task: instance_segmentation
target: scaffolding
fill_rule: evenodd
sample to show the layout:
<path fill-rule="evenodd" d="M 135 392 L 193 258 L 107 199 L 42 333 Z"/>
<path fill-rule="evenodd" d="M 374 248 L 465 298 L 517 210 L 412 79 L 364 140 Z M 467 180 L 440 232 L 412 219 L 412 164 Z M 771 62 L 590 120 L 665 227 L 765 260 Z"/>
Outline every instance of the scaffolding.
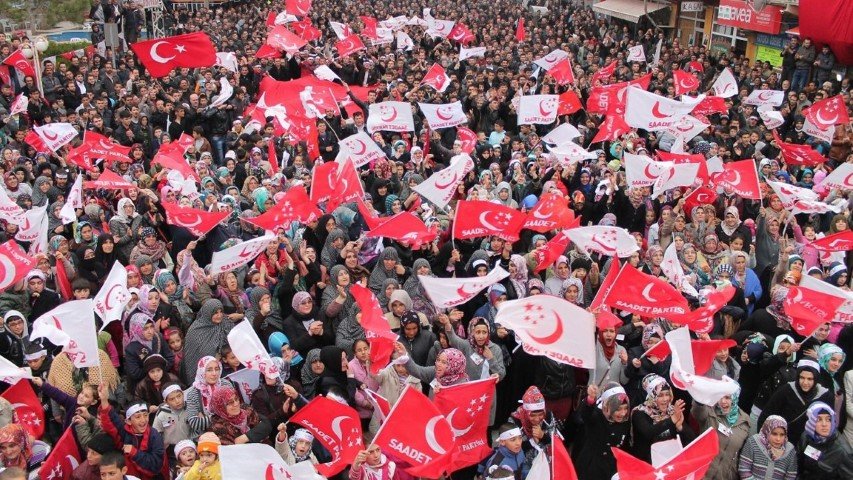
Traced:
<path fill-rule="evenodd" d="M 166 36 L 164 13 L 165 8 L 162 0 L 142 0 L 142 7 L 144 11 L 146 26 L 147 39 L 156 38 L 161 38 Z"/>

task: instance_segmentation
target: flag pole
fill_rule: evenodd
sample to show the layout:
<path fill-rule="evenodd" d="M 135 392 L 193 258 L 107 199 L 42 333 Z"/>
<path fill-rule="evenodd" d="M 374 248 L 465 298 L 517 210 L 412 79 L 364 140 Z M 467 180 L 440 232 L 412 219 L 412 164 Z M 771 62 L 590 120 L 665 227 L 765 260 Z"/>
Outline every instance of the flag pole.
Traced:
<path fill-rule="evenodd" d="M 452 226 L 451 229 L 451 241 L 452 247 L 454 250 L 456 249 L 455 244 L 455 239 L 457 223 L 457 219 L 459 206 L 459 202 L 458 201 L 456 207 L 453 212 L 454 213 Z"/>

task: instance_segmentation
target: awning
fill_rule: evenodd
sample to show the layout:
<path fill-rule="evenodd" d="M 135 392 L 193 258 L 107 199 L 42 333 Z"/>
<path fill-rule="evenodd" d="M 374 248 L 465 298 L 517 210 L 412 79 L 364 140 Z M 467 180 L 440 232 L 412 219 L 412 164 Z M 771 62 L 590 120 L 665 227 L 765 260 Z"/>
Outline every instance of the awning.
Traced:
<path fill-rule="evenodd" d="M 637 23 L 642 16 L 667 8 L 669 6 L 648 1 L 645 8 L 643 0 L 606 0 L 599 3 L 592 5 L 592 9 L 597 13 L 617 18 L 631 22 Z"/>

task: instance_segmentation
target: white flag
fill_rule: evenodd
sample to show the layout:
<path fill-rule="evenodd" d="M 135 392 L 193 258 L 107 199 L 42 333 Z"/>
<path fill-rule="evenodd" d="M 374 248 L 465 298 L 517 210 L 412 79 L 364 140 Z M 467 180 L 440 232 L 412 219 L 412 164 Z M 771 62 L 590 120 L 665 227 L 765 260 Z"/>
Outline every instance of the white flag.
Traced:
<path fill-rule="evenodd" d="M 55 152 L 60 148 L 68 143 L 78 135 L 78 132 L 71 123 L 52 123 L 41 126 L 35 126 L 34 130 L 49 149 Z"/>
<path fill-rule="evenodd" d="M 400 30 L 396 32 L 397 50 L 401 50 L 410 51 L 414 48 L 414 43 L 412 39 L 405 31 Z"/>
<path fill-rule="evenodd" d="M 25 212 L 22 207 L 21 207 L 9 197 L 4 186 L 0 186 L 0 217 L 8 222 L 11 222 L 20 225 L 22 222 Z"/>
<path fill-rule="evenodd" d="M 813 123 L 805 116 L 803 126 L 803 131 L 807 134 L 828 143 L 832 142 L 835 132 L 835 126 L 831 125 L 825 128 L 822 128 Z"/>
<path fill-rule="evenodd" d="M 518 125 L 543 124 L 548 124 L 552 123 L 556 120 L 559 103 L 559 95 L 525 95 L 520 98 L 518 110 Z"/>
<path fill-rule="evenodd" d="M 463 109 L 461 102 L 458 101 L 450 104 L 434 104 L 418 103 L 419 107 L 423 113 L 425 118 L 431 129 L 435 130 L 438 129 L 452 127 L 465 123 L 468 119 Z"/>
<path fill-rule="evenodd" d="M 628 153 L 623 153 L 623 160 L 627 183 L 630 188 L 652 186 L 659 177 L 675 165 L 673 162 L 658 162 L 645 155 L 639 155 Z"/>
<path fill-rule="evenodd" d="M 661 265 L 661 269 L 669 281 L 676 286 L 680 285 L 682 291 L 698 298 L 699 293 L 692 285 L 685 273 L 678 257 L 678 253 L 674 243 L 670 243 L 664 254 L 664 259 Z"/>
<path fill-rule="evenodd" d="M 551 480 L 551 468 L 544 450 L 539 450 L 539 452 L 534 459 L 525 480 Z"/>
<path fill-rule="evenodd" d="M 411 105 L 407 102 L 386 101 L 369 105 L 369 113 L 367 123 L 367 128 L 370 133 L 378 131 L 405 132 L 411 132 L 415 130 Z"/>
<path fill-rule="evenodd" d="M 331 21 L 329 23 L 338 39 L 343 40 L 354 33 L 349 25 L 337 22 Z"/>
<path fill-rule="evenodd" d="M 417 275 L 427 295 L 437 308 L 448 308 L 459 305 L 468 301 L 484 289 L 500 281 L 509 276 L 509 272 L 497 265 L 487 276 L 467 278 L 442 278 Z"/>
<path fill-rule="evenodd" d="M 691 112 L 695 106 L 703 100 L 706 95 L 700 95 L 696 98 L 688 97 L 682 101 L 670 99 L 644 90 L 635 86 L 627 88 L 625 120 L 628 125 L 635 128 L 641 128 L 648 131 L 656 131 L 665 130 L 673 125 L 683 117 Z"/>
<path fill-rule="evenodd" d="M 702 122 L 697 118 L 688 114 L 683 117 L 668 128 L 667 127 L 666 132 L 676 137 L 681 136 L 685 142 L 688 142 L 708 128 L 710 124 Z"/>
<path fill-rule="evenodd" d="M 313 72 L 316 77 L 322 80 L 332 81 L 341 79 L 331 68 L 326 65 L 320 65 L 315 68 Z"/>
<path fill-rule="evenodd" d="M 459 60 L 463 61 L 469 58 L 484 57 L 486 52 L 486 47 L 479 47 L 465 48 L 464 46 L 460 46 Z"/>
<path fill-rule="evenodd" d="M 592 313 L 561 298 L 548 295 L 537 295 L 522 299 L 506 301 L 501 304 L 493 323 L 513 330 L 526 352 L 532 355 L 545 356 L 557 362 L 574 366 L 578 368 L 595 369 L 595 318 Z"/>
<path fill-rule="evenodd" d="M 2 381 L 13 385 L 22 379 L 31 379 L 32 375 L 22 368 L 17 366 L 4 357 L 0 356 L 0 381 Z"/>
<path fill-rule="evenodd" d="M 853 164 L 849 163 L 842 163 L 826 177 L 823 180 L 819 185 L 828 188 L 836 188 L 849 190 L 853 189 Z"/>
<path fill-rule="evenodd" d="M 121 319 L 125 307 L 132 297 L 127 288 L 127 270 L 119 261 L 115 261 L 103 285 L 98 292 L 94 299 L 94 311 L 102 320 L 104 326 L 111 322 Z M 184 262 L 189 265 L 189 260 Z"/>
<path fill-rule="evenodd" d="M 316 477 L 295 476 L 291 466 L 287 465 L 284 460 L 273 447 L 262 443 L 246 443 L 248 444 L 220 446 L 218 450 L 219 458 L 222 471 L 221 480 L 257 480 L 261 479 L 270 480 L 308 480 Z M 308 461 L 303 463 L 312 464 Z"/>
<path fill-rule="evenodd" d="M 728 98 L 738 94 L 738 87 L 737 82 L 730 68 L 726 67 L 717 78 L 712 86 L 715 96 L 724 98 Z"/>
<path fill-rule="evenodd" d="M 767 105 L 778 107 L 783 103 L 785 95 L 784 91 L 774 90 L 753 90 L 743 102 L 745 104 L 758 106 Z"/>
<path fill-rule="evenodd" d="M 801 200 L 817 201 L 819 199 L 819 195 L 812 190 L 784 183 L 769 181 L 768 179 L 767 183 L 778 196 L 784 208 L 789 209 L 793 208 L 796 201 Z"/>
<path fill-rule="evenodd" d="M 563 233 L 574 243 L 588 254 L 592 251 L 608 256 L 612 256 L 627 257 L 640 248 L 632 235 L 624 228 L 613 226 L 588 226 L 564 230 Z"/>
<path fill-rule="evenodd" d="M 573 142 L 568 142 L 549 149 L 549 153 L 554 160 L 566 167 L 583 160 L 597 158 L 596 154 L 588 151 L 579 145 Z"/>
<path fill-rule="evenodd" d="M 663 41 L 662 37 L 657 43 L 653 57 L 652 63 L 653 64 L 649 65 L 649 69 L 658 65 L 660 61 L 661 52 Z"/>
<path fill-rule="evenodd" d="M 758 106 L 758 113 L 762 121 L 767 128 L 772 130 L 777 128 L 784 124 L 784 118 L 781 112 L 777 111 L 768 105 Z"/>
<path fill-rule="evenodd" d="M 656 198 L 660 195 L 668 190 L 678 187 L 692 185 L 695 181 L 700 165 L 697 163 L 673 163 L 670 167 L 660 174 L 655 180 L 653 187 L 652 198 Z"/>
<path fill-rule="evenodd" d="M 83 207 L 82 187 L 83 175 L 78 173 L 74 183 L 70 191 L 67 199 L 60 212 L 60 215 L 64 225 L 65 224 L 71 223 L 77 220 L 76 209 L 82 209 Z"/>
<path fill-rule="evenodd" d="M 575 126 L 568 123 L 563 123 L 550 131 L 549 133 L 542 137 L 542 141 L 547 144 L 558 146 L 572 142 L 575 138 L 582 137 L 582 135 Z"/>
<path fill-rule="evenodd" d="M 455 21 L 449 20 L 440 20 L 432 18 L 427 19 L 427 27 L 426 34 L 432 37 L 436 37 L 447 38 L 455 25 Z"/>
<path fill-rule="evenodd" d="M 645 62 L 646 58 L 643 47 L 642 45 L 637 45 L 628 48 L 629 53 L 627 61 L 632 62 Z"/>
<path fill-rule="evenodd" d="M 251 322 L 244 321 L 236 325 L 227 335 L 228 342 L 236 358 L 248 369 L 260 372 L 268 378 L 274 379 L 278 378 L 280 371 L 277 365 L 273 363 L 267 350 L 261 343 L 259 338 L 252 325 Z"/>
<path fill-rule="evenodd" d="M 99 366 L 100 362 L 94 316 L 94 303 L 91 299 L 67 301 L 39 317 L 34 323 L 30 339 L 47 338 L 52 344 L 64 346 L 63 350 L 77 368 Z"/>
<path fill-rule="evenodd" d="M 34 207 L 24 213 L 19 229 L 15 236 L 15 239 L 22 242 L 36 242 L 43 234 L 47 235 L 48 222 L 47 205 L 39 207 Z"/>
<path fill-rule="evenodd" d="M 452 158 L 449 166 L 435 173 L 412 189 L 437 206 L 442 209 L 446 207 L 456 190 L 457 185 L 463 181 L 468 172 L 474 168 L 474 164 L 470 156 L 466 154 L 461 154 Z"/>
<path fill-rule="evenodd" d="M 277 237 L 273 235 L 265 235 L 265 236 L 245 241 L 224 250 L 213 253 L 212 260 L 210 264 L 210 274 L 216 275 L 236 269 L 254 260 L 260 253 L 266 249 L 270 242 L 277 241 Z"/>
<path fill-rule="evenodd" d="M 351 159 L 356 168 L 360 167 L 372 161 L 385 158 L 385 154 L 366 132 L 360 132 L 345 138 L 340 141 L 340 152 L 336 158 L 336 162 L 344 164 L 347 159 Z"/>
<path fill-rule="evenodd" d="M 18 94 L 18 95 L 10 106 L 9 116 L 15 115 L 19 113 L 26 112 L 28 107 L 28 97 L 22 93 Z"/>
<path fill-rule="evenodd" d="M 274 25 L 286 25 L 287 23 L 296 22 L 299 20 L 296 16 L 289 14 L 284 10 L 276 15 L 274 21 Z M 333 21 L 329 23 L 334 23 Z"/>
<path fill-rule="evenodd" d="M 219 106 L 223 104 L 230 99 L 233 94 L 234 90 L 228 79 L 224 77 L 220 77 L 220 91 L 216 98 L 211 102 L 209 108 L 214 108 Z"/>
<path fill-rule="evenodd" d="M 548 54 L 534 61 L 534 63 L 546 71 L 550 70 L 558 63 L 562 60 L 569 57 L 568 53 L 560 49 L 555 49 Z"/>
<path fill-rule="evenodd" d="M 696 375 L 688 327 L 684 327 L 671 331 L 664 336 L 671 349 L 671 356 L 670 379 L 673 385 L 677 388 L 688 391 L 694 400 L 704 405 L 711 406 L 715 405 L 722 397 L 734 394 L 740 387 L 736 381 L 725 375 L 719 380 Z"/>
<path fill-rule="evenodd" d="M 243 398 L 245 404 L 249 404 L 251 401 L 253 392 L 260 386 L 260 376 L 257 371 L 244 368 L 231 373 L 225 377 L 232 382 Z"/>
<path fill-rule="evenodd" d="M 239 65 L 235 53 L 231 52 L 216 52 L 217 59 L 216 64 L 225 68 L 235 73 L 239 72 Z"/>

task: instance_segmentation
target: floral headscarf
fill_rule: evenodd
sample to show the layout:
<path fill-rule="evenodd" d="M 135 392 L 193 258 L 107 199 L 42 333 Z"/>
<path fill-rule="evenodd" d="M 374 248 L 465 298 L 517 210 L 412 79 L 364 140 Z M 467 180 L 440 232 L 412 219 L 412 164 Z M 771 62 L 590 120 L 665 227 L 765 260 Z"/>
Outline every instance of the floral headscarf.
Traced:
<path fill-rule="evenodd" d="M 482 325 L 486 326 L 491 335 L 491 329 L 487 320 L 482 317 L 474 317 L 470 322 L 468 328 L 468 341 L 474 351 L 478 354 L 482 356 L 485 349 L 489 348 L 490 340 L 488 336 L 483 346 L 477 345 L 474 336 L 474 329 L 478 326 Z"/>
<path fill-rule="evenodd" d="M 566 294 L 570 286 L 575 286 L 578 290 L 578 297 L 576 302 L 579 304 L 583 303 L 584 294 L 583 289 L 583 284 L 580 279 L 574 277 L 570 277 L 563 281 L 561 286 L 560 293 L 560 298 L 565 298 L 565 294 Z"/>
<path fill-rule="evenodd" d="M 656 400 L 659 395 L 665 390 L 672 390 L 664 378 L 656 374 L 648 374 L 643 378 L 642 385 L 647 394 L 646 401 L 635 409 L 645 413 L 652 419 L 654 423 L 658 423 L 674 414 L 674 406 L 672 402 L 669 405 L 666 410 L 661 410 L 658 406 Z"/>
<path fill-rule="evenodd" d="M 248 411 L 241 406 L 240 413 L 234 416 L 227 415 L 227 405 L 236 398 L 239 398 L 237 393 L 231 386 L 217 386 L 213 391 L 210 403 L 210 410 L 214 415 L 218 416 L 239 429 L 241 433 L 245 433 L 249 430 L 248 419 Z"/>
<path fill-rule="evenodd" d="M 773 461 L 780 458 L 785 454 L 786 444 L 778 449 L 771 446 L 769 438 L 772 431 L 778 428 L 782 428 L 787 433 L 788 429 L 787 422 L 783 417 L 776 415 L 769 415 L 766 419 L 760 430 L 758 437 L 761 443 L 769 453 Z"/>
<path fill-rule="evenodd" d="M 205 356 L 198 361 L 194 381 L 192 385 L 194 387 L 198 390 L 201 395 L 203 409 L 206 411 L 210 411 L 209 405 L 215 389 L 219 382 L 218 381 L 213 385 L 209 385 L 205 380 L 205 372 L 206 368 L 210 363 L 215 362 L 220 363 L 214 356 Z"/>
<path fill-rule="evenodd" d="M 11 459 L 6 458 L 0 453 L 0 458 L 5 467 L 19 467 L 25 470 L 27 469 L 27 463 L 31 455 L 31 447 L 28 435 L 23 426 L 17 423 L 10 423 L 0 429 L 0 444 L 7 443 L 14 443 L 21 446 L 22 450 L 18 465 L 11 464 Z"/>
<path fill-rule="evenodd" d="M 444 355 L 448 364 L 447 368 L 441 377 L 436 376 L 436 378 L 442 386 L 448 386 L 468 381 L 468 376 L 466 372 L 466 357 L 460 350 L 453 348 L 449 348 L 442 351 L 439 355 Z"/>
<path fill-rule="evenodd" d="M 146 340 L 144 336 L 144 330 L 146 325 L 153 322 L 153 317 L 143 312 L 139 311 L 134 313 L 129 320 L 129 338 L 131 342 L 136 341 L 147 347 L 149 351 L 152 349 L 152 340 Z"/>
<path fill-rule="evenodd" d="M 528 438 L 532 438 L 532 429 L 533 425 L 530 419 L 530 412 L 545 411 L 545 399 L 538 387 L 534 385 L 528 388 L 522 397 L 521 405 L 510 415 L 521 423 L 522 430 Z"/>
<path fill-rule="evenodd" d="M 659 324 L 655 323 L 650 323 L 645 326 L 643 330 L 642 335 L 641 343 L 644 350 L 648 350 L 652 346 L 650 340 L 652 336 L 656 336 L 662 340 L 664 339 L 664 334 L 662 329 Z"/>

